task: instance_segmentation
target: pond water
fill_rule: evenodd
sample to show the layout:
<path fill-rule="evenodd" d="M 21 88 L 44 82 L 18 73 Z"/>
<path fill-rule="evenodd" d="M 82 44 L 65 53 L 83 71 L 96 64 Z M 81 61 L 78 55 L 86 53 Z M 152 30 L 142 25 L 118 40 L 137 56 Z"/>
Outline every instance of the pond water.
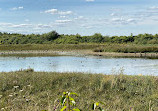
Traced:
<path fill-rule="evenodd" d="M 32 68 L 36 71 L 40 71 L 57 72 L 77 72 L 94 73 L 111 74 L 115 74 L 119 72 L 120 70 L 124 72 L 124 74 L 133 75 L 143 74 L 144 75 L 158 75 L 158 60 L 154 59 L 155 60 L 150 59 L 132 58 L 107 58 L 92 56 L 85 57 L 67 56 L 56 56 L 52 57 L 0 57 L 0 72 L 5 72 L 16 71 L 21 69 L 25 69 Z"/>

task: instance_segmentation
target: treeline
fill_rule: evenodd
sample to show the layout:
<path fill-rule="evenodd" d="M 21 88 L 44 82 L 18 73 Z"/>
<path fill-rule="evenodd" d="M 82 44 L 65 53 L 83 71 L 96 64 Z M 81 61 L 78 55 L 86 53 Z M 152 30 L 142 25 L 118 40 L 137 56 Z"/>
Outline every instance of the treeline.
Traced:
<path fill-rule="evenodd" d="M 51 43 L 62 44 L 70 44 L 87 43 L 126 43 L 143 44 L 158 44 L 158 34 L 153 35 L 151 34 L 140 34 L 135 36 L 134 37 L 132 33 L 130 36 L 104 36 L 99 33 L 95 33 L 94 35 L 88 36 L 82 36 L 78 34 L 74 35 L 69 35 L 59 34 L 55 31 L 50 31 L 52 32 L 41 34 L 23 34 L 13 33 L 9 33 L 3 32 L 5 33 L 0 32 L 0 44 L 47 44 Z"/>

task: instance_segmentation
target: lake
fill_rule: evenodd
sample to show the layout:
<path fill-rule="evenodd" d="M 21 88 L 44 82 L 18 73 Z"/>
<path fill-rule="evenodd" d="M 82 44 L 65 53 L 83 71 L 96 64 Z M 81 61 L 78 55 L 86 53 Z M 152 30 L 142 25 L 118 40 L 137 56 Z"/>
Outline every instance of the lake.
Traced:
<path fill-rule="evenodd" d="M 78 72 L 93 73 L 112 74 L 116 74 L 121 71 L 123 71 L 124 74 L 131 75 L 136 75 L 140 74 L 147 75 L 158 75 L 158 61 L 157 59 L 151 60 L 153 59 L 132 58 L 109 58 L 93 56 L 80 57 L 76 56 L 55 56 L 51 57 L 0 57 L 0 72 L 5 72 L 16 71 L 21 69 L 25 69 L 32 68 L 36 71 L 40 71 L 57 72 Z"/>

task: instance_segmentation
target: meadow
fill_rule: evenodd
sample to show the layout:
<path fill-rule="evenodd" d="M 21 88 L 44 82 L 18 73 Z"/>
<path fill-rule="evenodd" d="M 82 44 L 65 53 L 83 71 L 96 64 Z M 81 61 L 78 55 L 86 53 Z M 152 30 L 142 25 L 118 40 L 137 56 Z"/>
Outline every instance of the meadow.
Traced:
<path fill-rule="evenodd" d="M 102 107 L 106 111 L 158 111 L 158 76 L 148 76 L 136 75 L 138 76 L 125 75 L 121 72 L 117 74 L 106 75 L 100 74 L 74 73 L 39 72 L 34 72 L 33 68 L 27 70 L 12 72 L 0 72 L 0 110 L 7 111 L 54 111 L 54 107 L 58 104 L 60 105 L 56 111 L 59 111 L 62 107 L 59 103 L 62 93 L 68 91 L 77 93 L 78 97 L 74 96 L 76 102 L 76 106 L 83 111 L 91 111 L 91 107 L 94 102 L 99 102 L 103 103 Z M 113 57 L 111 56 L 122 57 L 147 57 L 145 56 L 152 57 L 155 53 L 154 58 L 158 58 L 158 44 L 158 34 L 153 35 L 151 34 L 140 34 L 136 36 L 131 35 L 129 36 L 102 36 L 101 34 L 97 33 L 91 36 L 82 36 L 78 34 L 74 35 L 69 35 L 59 34 L 54 31 L 48 33 L 42 34 L 27 34 L 29 35 L 22 34 L 12 33 L 14 34 L 6 33 L 0 33 L 0 55 L 4 56 L 8 56 L 10 54 L 15 56 L 19 56 L 23 54 L 22 56 L 53 56 L 59 54 L 53 53 L 53 51 L 66 52 L 76 52 L 80 54 L 97 55 L 101 56 L 103 55 Z"/>
<path fill-rule="evenodd" d="M 136 76 L 125 75 L 121 72 L 117 74 L 106 75 L 98 74 L 71 73 L 42 72 L 35 72 L 32 68 L 27 70 L 19 71 L 15 72 L 11 72 L 7 73 L 3 72 L 0 73 L 0 109 L 4 111 L 53 111 L 56 104 L 58 104 L 61 98 L 62 93 L 66 91 L 78 93 L 78 97 L 74 96 L 76 102 L 76 106 L 83 111 L 91 111 L 92 103 L 101 101 L 103 103 L 102 107 L 106 111 L 158 111 L 158 77 L 154 76 L 144 76 L 140 75 Z M 56 110 L 59 111 L 61 106 Z"/>

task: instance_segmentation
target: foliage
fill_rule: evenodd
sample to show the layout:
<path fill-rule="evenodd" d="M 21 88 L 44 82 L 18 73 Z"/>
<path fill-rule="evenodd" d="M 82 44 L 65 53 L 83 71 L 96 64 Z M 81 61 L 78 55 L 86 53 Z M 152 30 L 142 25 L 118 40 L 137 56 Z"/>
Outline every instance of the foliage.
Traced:
<path fill-rule="evenodd" d="M 158 109 L 158 77 L 154 76 L 134 76 L 118 74 L 105 75 L 97 74 L 70 73 L 41 72 L 23 71 L 17 71 L 19 72 L 0 73 L 0 109 L 8 110 L 8 111 L 12 110 L 17 111 L 35 111 L 33 110 L 39 111 L 46 110 L 50 111 L 54 111 L 54 106 L 61 102 L 56 99 L 60 98 L 64 91 L 76 92 L 80 96 L 76 99 L 74 94 L 70 96 L 75 98 L 76 105 L 80 109 L 84 111 L 89 111 L 91 108 L 93 102 L 97 105 L 94 101 L 101 101 L 106 104 L 104 105 L 100 102 L 97 108 L 100 107 L 108 111 L 124 110 L 125 111 L 131 110 L 140 111 L 147 111 L 150 109 L 157 111 Z M 60 105 L 59 106 L 56 111 L 60 111 L 64 107 Z"/>
<path fill-rule="evenodd" d="M 98 110 L 103 111 L 105 110 L 101 107 L 99 102 L 96 102 L 92 104 L 92 110 L 100 109 Z M 102 103 L 102 102 L 101 101 L 101 103 Z"/>
<path fill-rule="evenodd" d="M 72 107 L 71 106 L 74 106 L 77 103 L 75 102 L 74 98 L 71 97 L 71 95 L 76 95 L 76 96 L 79 96 L 76 93 L 73 92 L 63 92 L 62 98 L 61 98 L 61 105 L 63 106 L 62 109 L 60 111 L 68 110 L 67 111 L 80 111 L 78 108 L 74 108 L 72 109 Z M 71 110 L 72 109 L 72 110 Z"/>
<path fill-rule="evenodd" d="M 128 44 L 110 44 L 105 46 L 99 47 L 93 50 L 95 52 L 115 52 L 130 53 L 141 53 L 154 52 L 158 52 L 158 47 L 156 46 L 142 45 Z"/>
<path fill-rule="evenodd" d="M 82 36 L 78 34 L 74 35 L 69 35 L 59 34 L 55 31 L 52 31 L 47 33 L 41 34 L 23 34 L 13 33 L 9 33 L 3 32 L 5 33 L 0 32 L 0 43 L 3 44 L 48 44 L 52 43 L 61 44 L 71 44 L 88 43 L 119 43 L 117 44 L 126 43 L 143 44 L 158 44 L 158 34 L 153 35 L 151 34 L 140 34 L 133 36 L 133 34 L 132 34 L 129 36 L 104 36 L 99 33 L 95 33 L 94 35 L 88 36 Z"/>

